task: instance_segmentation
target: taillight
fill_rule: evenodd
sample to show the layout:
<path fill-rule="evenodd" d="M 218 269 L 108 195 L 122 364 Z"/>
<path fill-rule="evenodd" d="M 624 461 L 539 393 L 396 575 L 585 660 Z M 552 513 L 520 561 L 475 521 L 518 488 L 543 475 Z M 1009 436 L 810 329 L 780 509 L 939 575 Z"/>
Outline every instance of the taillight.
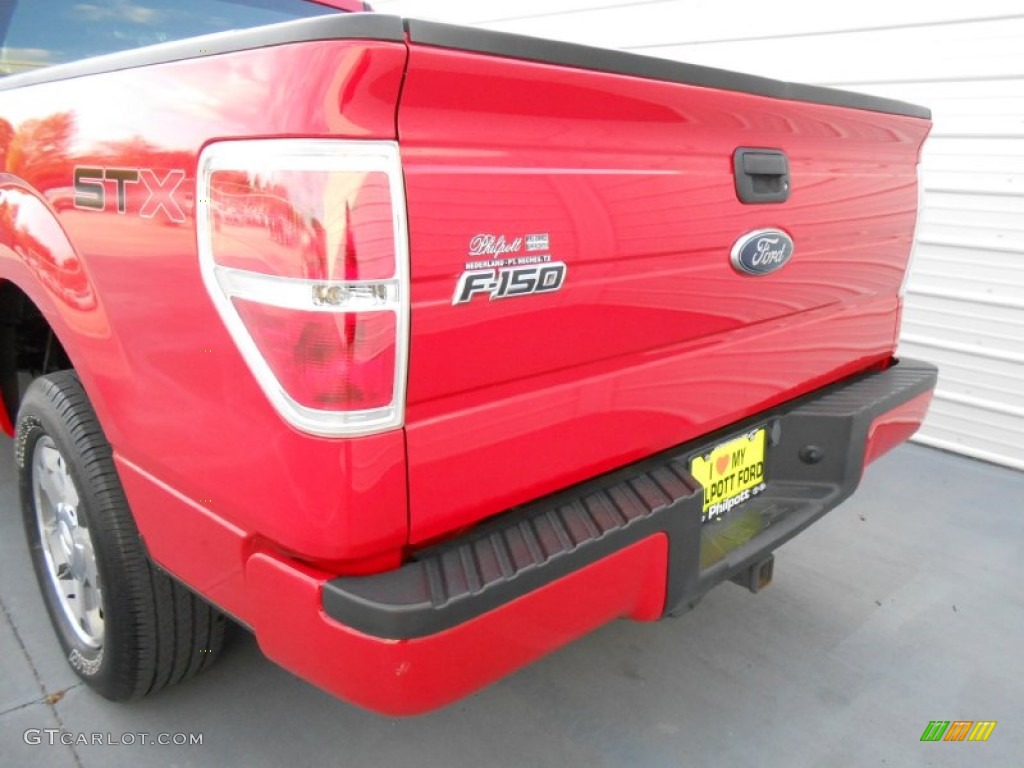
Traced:
<path fill-rule="evenodd" d="M 200 265 L 205 285 L 233 339 L 269 400 L 287 421 L 303 431 L 328 436 L 368 434 L 398 427 L 403 424 L 408 345 L 409 303 L 408 252 L 403 181 L 397 145 L 392 142 L 274 139 L 211 143 L 200 155 L 196 212 Z"/>

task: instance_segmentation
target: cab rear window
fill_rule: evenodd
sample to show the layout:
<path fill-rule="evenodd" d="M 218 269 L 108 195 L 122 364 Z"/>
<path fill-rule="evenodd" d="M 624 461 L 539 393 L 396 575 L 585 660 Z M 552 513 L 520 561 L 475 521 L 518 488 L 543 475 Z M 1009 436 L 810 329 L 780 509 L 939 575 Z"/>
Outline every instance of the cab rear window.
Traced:
<path fill-rule="evenodd" d="M 334 8 L 304 0 L 8 0 L 0 3 L 0 75 L 10 75 L 95 56 L 218 32 L 248 28 L 291 20 L 341 12 Z"/>

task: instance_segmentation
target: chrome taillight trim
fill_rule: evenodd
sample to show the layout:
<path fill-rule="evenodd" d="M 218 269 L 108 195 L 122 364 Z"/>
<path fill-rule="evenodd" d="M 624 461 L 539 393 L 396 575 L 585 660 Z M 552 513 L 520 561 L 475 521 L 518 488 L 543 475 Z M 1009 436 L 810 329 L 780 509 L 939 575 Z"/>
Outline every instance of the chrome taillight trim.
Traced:
<path fill-rule="evenodd" d="M 313 280 L 270 276 L 245 270 L 214 266 L 215 278 L 220 290 L 230 298 L 236 297 L 276 307 L 313 312 L 367 312 L 391 310 L 399 311 L 401 302 L 401 288 L 398 280 L 349 281 Z"/>
<path fill-rule="evenodd" d="M 310 434 L 327 437 L 351 437 L 380 433 L 404 426 L 410 331 L 409 254 L 405 190 L 397 142 L 320 139 L 263 139 L 224 141 L 210 144 L 200 154 L 197 173 L 196 214 L 197 249 L 201 274 L 206 290 L 253 376 L 277 412 L 292 426 Z M 212 239 L 211 182 L 213 173 L 226 170 L 254 170 L 381 172 L 387 174 L 393 217 L 395 273 L 386 279 L 367 281 L 310 280 L 266 275 L 216 265 Z M 288 395 L 263 357 L 231 300 L 237 297 L 273 306 L 312 312 L 363 312 L 390 311 L 396 314 L 396 360 L 392 399 L 388 407 L 342 412 L 318 410 L 301 405 Z"/>

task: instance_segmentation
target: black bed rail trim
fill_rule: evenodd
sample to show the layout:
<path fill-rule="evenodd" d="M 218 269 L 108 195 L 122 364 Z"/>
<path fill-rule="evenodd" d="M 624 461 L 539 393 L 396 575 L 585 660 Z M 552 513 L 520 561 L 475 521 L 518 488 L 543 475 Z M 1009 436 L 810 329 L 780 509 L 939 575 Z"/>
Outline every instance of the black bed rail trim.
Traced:
<path fill-rule="evenodd" d="M 824 87 L 784 82 L 768 78 L 626 52 L 506 33 L 425 21 L 410 19 L 405 21 L 410 42 L 429 46 L 462 50 L 643 78 L 739 92 L 781 99 L 844 107 L 926 119 L 932 118 L 930 109 L 901 101 Z"/>
<path fill-rule="evenodd" d="M 328 616 L 363 633 L 389 639 L 415 639 L 452 628 L 657 533 L 669 536 L 666 612 L 677 612 L 694 606 L 709 589 L 762 559 L 850 495 L 860 481 L 867 431 L 875 417 L 935 387 L 936 369 L 930 364 L 904 360 L 883 371 L 856 376 L 655 456 L 496 516 L 459 538 L 418 553 L 414 560 L 397 569 L 375 575 L 334 578 L 323 585 L 323 607 Z M 768 490 L 710 523 L 702 523 L 702 492 L 688 470 L 690 459 L 754 425 L 768 428 Z M 758 515 L 764 529 L 740 546 L 729 547 L 733 526 Z M 822 457 L 811 465 L 799 458 L 801 449 L 811 441 Z"/>
<path fill-rule="evenodd" d="M 405 35 L 401 17 L 366 13 L 337 13 L 240 30 L 235 30 L 188 38 L 51 66 L 0 78 L 0 90 L 8 90 L 31 85 L 184 60 L 197 59 L 221 54 L 307 41 L 350 39 L 404 42 Z"/>
<path fill-rule="evenodd" d="M 930 119 L 930 109 L 901 101 L 817 86 L 790 83 L 757 76 L 630 53 L 518 35 L 372 13 L 339 13 L 248 29 L 223 32 L 85 59 L 0 78 L 0 91 L 54 81 L 278 45 L 319 40 L 352 39 L 404 42 L 407 34 L 410 42 L 430 46 L 456 49 L 650 79 L 694 85 L 789 100 L 846 107 Z"/>

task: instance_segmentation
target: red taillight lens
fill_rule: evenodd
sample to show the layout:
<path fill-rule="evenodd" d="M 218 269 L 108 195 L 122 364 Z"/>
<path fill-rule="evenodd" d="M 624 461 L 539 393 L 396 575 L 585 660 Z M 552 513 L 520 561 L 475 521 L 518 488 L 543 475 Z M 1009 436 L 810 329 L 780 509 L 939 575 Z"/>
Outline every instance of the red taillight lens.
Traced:
<path fill-rule="evenodd" d="M 267 396 L 287 420 L 303 430 L 322 435 L 351 435 L 382 431 L 402 425 L 408 343 L 408 260 L 400 161 L 395 143 L 321 140 L 259 140 L 211 144 L 201 155 L 196 209 L 200 259 L 204 281 L 228 329 Z"/>
<path fill-rule="evenodd" d="M 217 265 L 284 277 L 350 281 L 391 279 L 395 274 L 394 216 L 387 173 L 378 172 L 269 171 L 258 172 L 220 171 L 210 175 L 210 206 L 214 227 L 210 237 Z"/>
<path fill-rule="evenodd" d="M 347 411 L 383 408 L 391 403 L 394 386 L 397 330 L 395 313 L 389 312 L 344 313 L 306 312 L 270 306 L 235 298 L 233 304 L 279 383 L 298 404 L 307 408 L 335 411 Z"/>

